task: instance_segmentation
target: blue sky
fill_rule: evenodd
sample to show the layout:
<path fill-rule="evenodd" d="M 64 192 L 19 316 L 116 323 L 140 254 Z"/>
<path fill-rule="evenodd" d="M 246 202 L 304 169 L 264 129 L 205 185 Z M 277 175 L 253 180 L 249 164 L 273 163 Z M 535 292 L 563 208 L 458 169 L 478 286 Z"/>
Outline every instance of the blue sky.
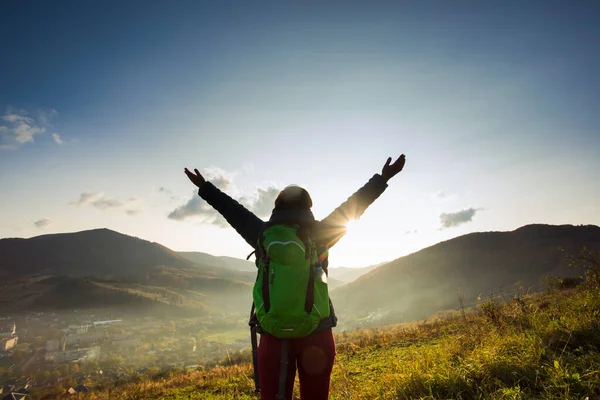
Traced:
<path fill-rule="evenodd" d="M 434 243 L 469 232 L 513 229 L 528 223 L 600 224 L 600 161 L 597 155 L 600 145 L 600 88 L 599 3 L 591 1 L 514 1 L 493 2 L 457 1 L 252 3 L 248 2 L 22 1 L 5 1 L 0 4 L 0 186 L 2 190 L 0 237 L 23 237 L 104 227 L 164 244 L 174 250 L 191 250 L 242 257 L 248 253 L 247 244 L 198 200 L 182 169 L 198 167 L 223 188 L 265 218 L 277 190 L 293 182 L 307 187 L 313 198 L 315 216 L 322 218 L 378 171 L 388 156 L 407 155 L 406 169 L 390 183 L 390 187 L 332 251 L 332 265 L 358 266 L 393 259 Z"/>

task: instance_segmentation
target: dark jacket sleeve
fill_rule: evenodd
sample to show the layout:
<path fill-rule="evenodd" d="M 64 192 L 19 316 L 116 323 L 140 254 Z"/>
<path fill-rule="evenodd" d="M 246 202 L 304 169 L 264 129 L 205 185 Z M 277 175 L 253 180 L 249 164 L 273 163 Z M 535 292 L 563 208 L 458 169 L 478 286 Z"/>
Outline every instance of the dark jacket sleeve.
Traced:
<path fill-rule="evenodd" d="M 318 230 L 317 237 L 318 242 L 330 248 L 338 242 L 346 233 L 346 225 L 350 220 L 357 219 L 364 213 L 368 206 L 372 204 L 383 192 L 388 186 L 384 179 L 379 174 L 375 174 L 369 181 L 329 215 L 318 224 Z"/>
<path fill-rule="evenodd" d="M 211 182 L 207 182 L 200 187 L 198 192 L 199 196 L 203 199 L 224 217 L 229 224 L 241 235 L 248 244 L 254 248 L 257 246 L 258 239 L 264 228 L 264 222 L 238 202 L 218 189 Z"/>

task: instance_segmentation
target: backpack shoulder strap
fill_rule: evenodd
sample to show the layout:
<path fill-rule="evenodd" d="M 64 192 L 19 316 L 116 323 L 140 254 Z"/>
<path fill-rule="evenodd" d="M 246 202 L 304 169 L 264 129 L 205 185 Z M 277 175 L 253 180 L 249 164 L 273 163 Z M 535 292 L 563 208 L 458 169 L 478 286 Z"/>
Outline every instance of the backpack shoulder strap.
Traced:
<path fill-rule="evenodd" d="M 257 243 L 256 250 L 256 264 L 257 268 L 262 268 L 262 284 L 261 286 L 265 312 L 268 312 L 270 308 L 269 278 L 269 270 L 270 264 L 268 255 L 266 250 L 264 246 L 264 236 L 265 228 L 260 234 Z M 257 281 L 258 279 L 258 273 L 257 275 Z"/>

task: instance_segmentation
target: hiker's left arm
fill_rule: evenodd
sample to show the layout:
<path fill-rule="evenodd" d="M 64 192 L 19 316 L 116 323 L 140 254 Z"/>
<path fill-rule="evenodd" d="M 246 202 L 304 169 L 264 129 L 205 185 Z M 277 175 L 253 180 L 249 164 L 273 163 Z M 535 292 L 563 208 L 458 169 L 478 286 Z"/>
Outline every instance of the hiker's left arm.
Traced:
<path fill-rule="evenodd" d="M 384 191 L 388 185 L 388 181 L 403 169 L 405 162 L 405 156 L 401 155 L 392 165 L 389 157 L 383 168 L 381 174 L 376 174 L 361 188 L 351 196 L 324 219 L 320 223 L 318 236 L 320 242 L 330 248 L 338 242 L 346 234 L 346 227 L 349 221 L 360 218 L 365 211 Z"/>
<path fill-rule="evenodd" d="M 251 247 L 255 248 L 264 226 L 264 222 L 254 214 L 228 195 L 220 190 L 210 182 L 205 181 L 201 174 L 195 169 L 196 175 L 185 169 L 187 177 L 198 187 L 198 195 L 203 199 L 225 218 L 228 223 L 238 232 Z"/>

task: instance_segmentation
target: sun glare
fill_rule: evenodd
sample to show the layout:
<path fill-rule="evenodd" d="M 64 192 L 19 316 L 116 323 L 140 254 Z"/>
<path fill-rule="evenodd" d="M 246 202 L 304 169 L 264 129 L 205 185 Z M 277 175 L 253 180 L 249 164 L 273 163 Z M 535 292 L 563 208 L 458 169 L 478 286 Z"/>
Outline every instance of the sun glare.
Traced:
<path fill-rule="evenodd" d="M 356 221 L 355 219 L 351 219 L 346 223 L 345 228 L 347 232 L 351 232 L 356 223 Z"/>

